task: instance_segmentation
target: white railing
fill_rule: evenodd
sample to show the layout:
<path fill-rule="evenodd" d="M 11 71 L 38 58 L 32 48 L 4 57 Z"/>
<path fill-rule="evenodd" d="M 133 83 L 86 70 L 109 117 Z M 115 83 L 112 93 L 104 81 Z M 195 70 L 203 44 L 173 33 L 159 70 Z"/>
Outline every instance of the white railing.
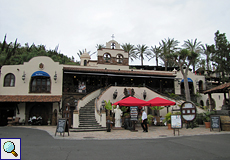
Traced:
<path fill-rule="evenodd" d="M 83 107 L 89 102 L 93 99 L 97 97 L 101 92 L 101 89 L 99 89 L 91 93 L 78 102 L 77 108 L 78 110 L 79 111 L 81 107 Z"/>

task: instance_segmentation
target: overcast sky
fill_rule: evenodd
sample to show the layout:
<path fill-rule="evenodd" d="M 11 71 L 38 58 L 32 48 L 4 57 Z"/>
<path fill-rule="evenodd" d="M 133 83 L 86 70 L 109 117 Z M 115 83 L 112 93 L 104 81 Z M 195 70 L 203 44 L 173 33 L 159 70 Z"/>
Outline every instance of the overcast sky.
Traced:
<path fill-rule="evenodd" d="M 112 0 L 21 0 L 0 0 L 0 41 L 3 42 L 4 36 L 7 33 L 7 42 L 13 42 L 17 38 L 19 43 L 24 46 L 25 43 L 38 45 L 43 44 L 48 49 L 54 49 L 59 43 L 59 51 L 69 57 L 75 56 L 75 60 L 79 60 L 77 54 L 78 50 L 86 49 L 92 53 L 96 51 L 96 44 L 104 44 L 112 39 L 110 35 L 114 34 L 116 41 L 121 44 L 126 43 L 130 43 L 135 45 L 140 44 L 144 44 L 150 47 L 156 45 L 158 46 L 160 41 L 165 38 L 173 38 L 179 41 L 181 46 L 185 40 L 196 38 L 204 44 L 214 44 L 214 34 L 218 29 L 221 33 L 225 33 L 229 41 L 230 39 L 230 0 Z M 144 65 L 155 65 L 155 60 L 144 61 Z M 129 64 L 141 64 L 140 59 Z M 91 59 L 97 59 L 95 54 Z"/>

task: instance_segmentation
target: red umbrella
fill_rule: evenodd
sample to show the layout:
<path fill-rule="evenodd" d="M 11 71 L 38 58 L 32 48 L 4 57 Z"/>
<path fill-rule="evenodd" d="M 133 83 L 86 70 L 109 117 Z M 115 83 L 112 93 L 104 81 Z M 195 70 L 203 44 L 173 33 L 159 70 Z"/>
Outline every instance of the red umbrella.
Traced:
<path fill-rule="evenodd" d="M 172 101 L 168 100 L 158 97 L 157 97 L 153 99 L 148 101 L 150 104 L 150 106 L 166 106 L 175 105 L 176 103 Z"/>
<path fill-rule="evenodd" d="M 129 96 L 131 97 L 128 97 L 117 102 L 112 105 L 127 106 L 148 106 L 151 104 L 143 100 L 133 97 Z"/>

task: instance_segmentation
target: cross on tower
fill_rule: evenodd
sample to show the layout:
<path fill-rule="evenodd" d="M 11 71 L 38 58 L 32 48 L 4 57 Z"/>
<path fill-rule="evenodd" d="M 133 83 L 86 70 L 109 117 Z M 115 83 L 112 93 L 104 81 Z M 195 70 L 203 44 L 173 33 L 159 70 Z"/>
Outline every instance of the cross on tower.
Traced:
<path fill-rule="evenodd" d="M 112 37 L 112 39 L 113 41 L 115 37 L 113 33 L 111 37 Z"/>

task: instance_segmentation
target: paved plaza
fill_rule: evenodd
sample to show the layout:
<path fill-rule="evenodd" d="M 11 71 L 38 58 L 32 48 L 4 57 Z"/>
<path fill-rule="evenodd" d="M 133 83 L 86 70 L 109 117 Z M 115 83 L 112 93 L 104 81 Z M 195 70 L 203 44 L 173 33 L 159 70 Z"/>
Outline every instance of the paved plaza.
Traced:
<path fill-rule="evenodd" d="M 175 132 L 175 136 L 174 136 L 173 131 L 173 129 L 169 130 L 166 126 L 150 126 L 148 132 L 142 132 L 142 128 L 139 126 L 136 127 L 137 132 L 133 132 L 129 130 L 122 129 L 118 130 L 114 128 L 112 128 L 111 132 L 102 131 L 84 132 L 71 132 L 69 133 L 69 137 L 67 132 L 65 132 L 64 137 L 58 133 L 57 133 L 55 137 L 56 126 L 14 126 L 17 127 L 22 127 L 43 130 L 47 132 L 55 139 L 74 139 L 78 140 L 87 139 L 106 140 L 121 139 L 154 139 L 170 137 L 191 136 L 198 135 L 205 135 L 226 134 L 230 134 L 230 131 L 223 131 L 219 132 L 216 128 L 212 131 L 211 132 L 209 128 L 205 128 L 205 126 L 204 125 L 200 125 L 200 126 L 193 129 L 189 128 L 187 128 L 189 129 L 183 128 L 179 130 L 179 134 L 178 136 L 178 131 Z"/>
<path fill-rule="evenodd" d="M 4 127 L 0 127 L 0 138 L 21 138 L 21 158 L 24 160 L 41 160 L 39 159 L 48 160 L 73 160 L 78 159 L 83 160 L 87 160 L 91 159 L 96 160 L 106 159 L 117 160 L 125 160 L 130 159 L 137 160 L 141 159 L 152 160 L 162 160 L 166 159 L 175 160 L 181 159 L 186 160 L 230 160 L 230 155 L 229 151 L 230 145 L 230 132 L 222 131 L 223 132 L 213 131 L 211 132 L 203 126 L 192 129 L 188 129 L 184 128 L 180 130 L 180 136 L 176 135 L 174 138 L 173 130 L 169 130 L 164 126 L 151 126 L 148 133 L 144 133 L 138 125 L 138 132 L 132 132 L 128 130 L 113 130 L 110 132 L 103 131 L 97 132 L 70 132 L 70 136 L 66 133 L 64 138 L 59 134 L 55 137 L 56 126 L 16 126 L 10 127 L 6 126 Z"/>

